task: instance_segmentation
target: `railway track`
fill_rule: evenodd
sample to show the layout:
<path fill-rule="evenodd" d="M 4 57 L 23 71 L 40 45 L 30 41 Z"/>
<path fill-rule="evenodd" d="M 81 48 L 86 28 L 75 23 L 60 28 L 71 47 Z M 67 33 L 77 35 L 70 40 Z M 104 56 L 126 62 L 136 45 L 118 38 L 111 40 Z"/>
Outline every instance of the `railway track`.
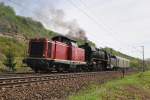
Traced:
<path fill-rule="evenodd" d="M 22 77 L 33 76 L 37 76 L 46 75 L 59 74 L 58 72 L 46 73 L 48 74 L 44 73 L 38 73 L 30 72 L 26 72 L 24 73 L 2 73 L 0 74 L 0 78 L 5 78 L 9 77 L 7 78 L 12 77 Z M 65 75 L 65 72 L 64 73 Z"/>
<path fill-rule="evenodd" d="M 85 77 L 90 78 L 90 77 L 94 78 L 98 77 L 102 77 L 102 79 L 109 78 L 109 77 L 113 77 L 113 75 L 117 74 L 121 76 L 121 72 L 117 71 L 106 71 L 102 72 L 93 72 L 79 73 L 75 73 L 59 74 L 35 74 L 31 73 L 25 74 L 21 73 L 22 76 L 19 76 L 15 74 L 5 74 L 9 76 L 7 77 L 0 77 L 0 90 L 10 89 L 11 88 L 22 87 L 33 86 L 43 84 L 48 84 L 53 81 L 53 82 L 55 81 L 66 80 L 70 80 Z M 128 74 L 133 73 L 131 72 L 127 73 L 125 74 Z"/>
<path fill-rule="evenodd" d="M 9 88 L 10 90 L 10 88 L 23 87 L 35 85 L 45 84 L 49 84 L 49 82 L 53 81 L 68 79 L 73 79 L 83 77 L 94 77 L 100 75 L 100 76 L 108 74 L 106 75 L 110 75 L 115 73 L 117 72 L 108 71 L 106 72 L 94 72 L 80 73 L 76 73 L 60 74 L 56 74 L 44 75 L 34 76 L 36 75 L 32 76 L 25 76 L 17 77 L 19 76 L 15 77 L 10 77 L 0 78 L 0 90 L 4 90 Z"/>

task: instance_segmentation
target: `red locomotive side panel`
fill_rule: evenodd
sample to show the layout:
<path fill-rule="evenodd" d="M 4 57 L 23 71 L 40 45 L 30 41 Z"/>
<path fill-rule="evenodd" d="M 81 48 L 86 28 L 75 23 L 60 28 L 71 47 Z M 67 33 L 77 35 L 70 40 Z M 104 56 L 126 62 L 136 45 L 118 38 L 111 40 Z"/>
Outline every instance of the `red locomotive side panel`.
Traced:
<path fill-rule="evenodd" d="M 55 54 L 54 59 L 68 60 L 68 56 L 69 46 L 66 44 L 61 42 L 55 41 Z"/>
<path fill-rule="evenodd" d="M 85 53 L 84 49 L 78 48 L 77 47 L 78 51 L 77 49 L 78 53 L 77 57 L 79 59 L 77 60 L 84 62 L 85 60 Z"/>
<path fill-rule="evenodd" d="M 53 59 L 55 55 L 54 56 L 55 52 L 55 42 L 53 41 L 48 41 L 48 47 L 47 51 L 48 49 L 47 54 L 47 58 L 49 58 Z"/>
<path fill-rule="evenodd" d="M 76 61 L 77 61 L 77 55 L 76 57 L 77 53 L 76 47 L 71 47 L 71 53 L 70 57 L 71 55 L 71 60 Z"/>
<path fill-rule="evenodd" d="M 76 47 L 72 47 L 72 53 L 71 57 L 72 55 L 72 60 L 76 61 L 80 61 L 84 62 L 85 61 L 84 50 L 80 48 Z"/>
<path fill-rule="evenodd" d="M 55 57 L 55 45 L 56 45 L 54 41 L 52 41 L 51 44 L 52 44 L 51 47 L 51 58 L 54 59 Z"/>

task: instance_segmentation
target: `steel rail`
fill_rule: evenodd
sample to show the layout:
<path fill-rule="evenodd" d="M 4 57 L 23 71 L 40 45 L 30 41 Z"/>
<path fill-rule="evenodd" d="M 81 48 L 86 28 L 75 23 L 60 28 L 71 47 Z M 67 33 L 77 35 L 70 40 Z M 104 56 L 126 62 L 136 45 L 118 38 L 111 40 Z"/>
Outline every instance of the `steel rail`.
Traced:
<path fill-rule="evenodd" d="M 17 77 L 1 78 L 0 79 L 0 89 L 3 89 L 1 90 L 8 88 L 22 87 L 27 86 L 38 84 L 42 84 L 47 83 L 51 81 L 66 79 L 73 79 L 83 77 L 91 77 L 100 76 L 102 77 L 106 75 L 110 75 L 110 76 L 115 73 L 119 73 L 116 71 L 117 72 L 111 71 L 106 71 L 104 72 L 93 72 L 79 73 L 75 73 L 59 74 L 52 74 L 48 75 L 32 76 Z"/>

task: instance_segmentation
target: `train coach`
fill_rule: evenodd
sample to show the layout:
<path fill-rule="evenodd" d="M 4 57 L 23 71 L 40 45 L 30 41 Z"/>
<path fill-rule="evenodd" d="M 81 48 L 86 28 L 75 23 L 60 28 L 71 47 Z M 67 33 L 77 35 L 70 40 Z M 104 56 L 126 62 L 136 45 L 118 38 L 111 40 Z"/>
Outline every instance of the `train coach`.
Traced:
<path fill-rule="evenodd" d="M 121 68 L 125 68 L 129 67 L 129 60 L 116 56 L 114 56 L 102 49 L 97 48 L 86 43 L 84 45 L 78 46 L 76 41 L 67 37 L 60 35 L 58 35 L 49 40 L 45 38 L 39 38 L 31 39 L 29 42 L 28 56 L 22 61 L 27 64 L 30 67 L 36 72 L 50 72 L 54 71 L 61 72 L 77 72 L 86 71 L 84 72 L 91 71 L 103 71 L 116 69 Z"/>
<path fill-rule="evenodd" d="M 122 57 L 116 56 L 112 56 L 110 59 L 111 70 L 112 69 L 116 70 L 119 69 L 128 69 L 130 66 L 130 60 L 127 59 Z"/>

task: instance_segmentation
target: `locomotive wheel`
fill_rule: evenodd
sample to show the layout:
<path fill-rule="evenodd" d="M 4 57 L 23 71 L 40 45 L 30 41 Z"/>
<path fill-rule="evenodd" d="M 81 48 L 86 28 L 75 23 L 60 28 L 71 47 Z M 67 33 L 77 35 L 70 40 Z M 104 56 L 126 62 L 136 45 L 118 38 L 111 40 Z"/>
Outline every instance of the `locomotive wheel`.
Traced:
<path fill-rule="evenodd" d="M 82 72 L 82 70 L 81 66 L 79 66 L 76 68 L 76 72 Z"/>
<path fill-rule="evenodd" d="M 62 73 L 64 70 L 63 66 L 61 65 L 56 65 L 56 68 L 57 72 Z"/>

